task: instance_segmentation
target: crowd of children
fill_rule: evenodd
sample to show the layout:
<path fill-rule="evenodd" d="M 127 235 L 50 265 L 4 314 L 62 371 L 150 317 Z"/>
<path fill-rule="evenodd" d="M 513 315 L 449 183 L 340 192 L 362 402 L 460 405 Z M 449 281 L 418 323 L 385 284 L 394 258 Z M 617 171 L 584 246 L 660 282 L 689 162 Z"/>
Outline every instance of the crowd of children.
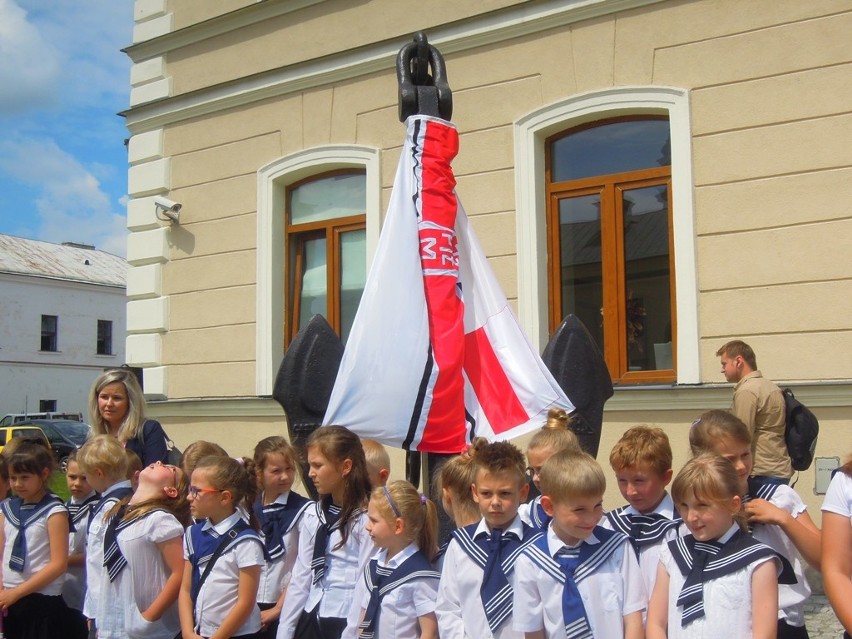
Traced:
<path fill-rule="evenodd" d="M 379 442 L 363 440 L 343 426 L 325 426 L 313 432 L 303 451 L 316 501 L 292 491 L 302 458 L 283 436 L 266 437 L 257 444 L 252 458 L 232 458 L 216 443 L 199 441 L 186 448 L 180 467 L 156 462 L 143 467 L 112 434 L 95 435 L 69 460 L 66 477 L 70 498 L 64 505 L 48 488 L 54 459 L 43 443 L 24 439 L 11 442 L 0 456 L 0 473 L 13 495 L 0 503 L 0 545 L 3 549 L 0 632 L 6 639 L 86 638 L 183 639 L 236 637 L 257 639 L 612 638 L 807 638 L 803 606 L 810 594 L 804 567 L 824 568 L 826 589 L 847 631 L 852 617 L 850 506 L 852 502 L 852 461 L 839 470 L 826 497 L 824 523 L 833 536 L 825 542 L 796 492 L 787 485 L 751 482 L 751 438 L 748 428 L 727 411 L 706 412 L 689 428 L 691 458 L 674 477 L 670 442 L 661 428 L 642 425 L 627 429 L 608 457 L 626 505 L 604 513 L 605 476 L 598 462 L 581 450 L 564 413 L 554 411 L 523 453 L 511 443 L 474 440 L 468 450 L 440 465 L 433 489 L 454 529 L 440 540 L 437 506 L 407 481 L 391 481 L 388 453 Z"/>

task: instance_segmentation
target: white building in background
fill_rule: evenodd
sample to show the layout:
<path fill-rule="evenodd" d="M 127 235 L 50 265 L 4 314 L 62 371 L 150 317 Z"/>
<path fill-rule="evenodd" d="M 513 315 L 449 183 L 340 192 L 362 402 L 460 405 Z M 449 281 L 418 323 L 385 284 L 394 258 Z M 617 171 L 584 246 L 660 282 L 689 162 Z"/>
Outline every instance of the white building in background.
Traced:
<path fill-rule="evenodd" d="M 126 286 L 127 264 L 123 258 L 97 250 L 92 246 L 69 243 L 58 244 L 0 235 L 0 414 L 50 411 L 79 412 L 86 416 L 87 394 L 95 377 L 104 369 L 122 365 L 125 361 L 126 320 Z"/>

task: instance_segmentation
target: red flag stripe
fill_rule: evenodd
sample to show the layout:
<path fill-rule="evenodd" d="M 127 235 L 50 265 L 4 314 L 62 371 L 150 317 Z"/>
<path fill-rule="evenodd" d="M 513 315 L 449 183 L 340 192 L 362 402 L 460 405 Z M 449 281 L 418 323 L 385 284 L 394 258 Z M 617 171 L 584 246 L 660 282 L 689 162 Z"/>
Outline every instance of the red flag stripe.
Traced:
<path fill-rule="evenodd" d="M 483 411 L 495 434 L 500 434 L 528 421 L 530 417 L 516 394 L 503 366 L 493 349 L 483 326 L 465 336 L 465 355 L 464 369 Z"/>
<path fill-rule="evenodd" d="M 464 442 L 464 382 L 462 374 L 464 341 L 463 304 L 457 292 L 458 272 L 458 253 L 455 232 L 457 202 L 454 191 L 455 181 L 449 164 L 458 151 L 458 134 L 452 127 L 435 127 L 427 125 L 420 157 L 422 170 L 420 178 L 421 216 L 419 222 L 420 256 L 428 317 L 430 339 L 437 376 L 432 392 L 428 415 L 418 448 L 428 450 L 462 447 Z M 452 445 L 447 440 L 457 440 Z"/>

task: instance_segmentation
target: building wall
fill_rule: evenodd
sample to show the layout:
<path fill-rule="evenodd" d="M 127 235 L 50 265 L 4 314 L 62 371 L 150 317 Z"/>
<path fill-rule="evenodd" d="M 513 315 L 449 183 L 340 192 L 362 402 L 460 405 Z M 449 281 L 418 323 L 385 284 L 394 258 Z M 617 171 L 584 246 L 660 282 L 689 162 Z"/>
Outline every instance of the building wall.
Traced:
<path fill-rule="evenodd" d="M 22 275 L 0 274 L 0 297 L 3 301 L 0 321 L 0 416 L 8 413 L 39 412 L 39 399 L 55 399 L 58 411 L 87 413 L 87 397 L 93 381 L 104 368 L 123 365 L 125 354 L 126 299 L 123 288 L 69 282 Z M 41 352 L 41 315 L 54 315 L 58 317 L 58 352 Z M 99 319 L 113 321 L 113 355 L 97 355 L 97 323 Z"/>
<path fill-rule="evenodd" d="M 762 371 L 770 378 L 799 384 L 799 396 L 816 410 L 825 427 L 818 454 L 836 455 L 848 445 L 852 341 L 850 280 L 852 152 L 846 142 L 852 132 L 849 33 L 852 22 L 852 1 L 828 0 L 818 3 L 769 0 L 603 0 L 582 4 L 544 2 L 422 3 L 398 0 L 249 3 L 226 15 L 224 3 L 136 1 L 147 8 L 129 52 L 135 63 L 128 123 L 131 132 L 130 155 L 129 262 L 146 276 L 127 288 L 136 321 L 128 341 L 128 360 L 146 367 L 146 392 L 161 403 L 153 407 L 192 437 L 209 430 L 208 399 L 218 399 L 228 427 L 260 435 L 281 429 L 279 408 L 258 396 L 264 372 L 258 368 L 258 291 L 281 286 L 262 261 L 260 218 L 264 189 L 257 172 L 271 162 L 326 145 L 355 145 L 379 150 L 381 211 L 387 203 L 404 131 L 397 118 L 396 51 L 422 28 L 445 55 L 462 150 L 454 164 L 459 193 L 497 277 L 530 332 L 543 344 L 541 303 L 530 304 L 526 291 L 540 279 L 543 255 L 518 251 L 531 222 L 520 190 L 530 186 L 518 178 L 518 122 L 563 100 L 639 89 L 672 89 L 686 96 L 690 182 L 676 212 L 694 228 L 686 243 L 691 268 L 677 271 L 685 290 L 694 295 L 695 337 L 692 342 L 695 378 L 673 388 L 619 389 L 607 407 L 603 452 L 627 425 L 644 421 L 664 424 L 677 442 L 698 412 L 730 403 L 730 387 L 722 387 L 715 350 L 728 339 L 742 338 L 754 345 Z M 180 226 L 167 226 L 153 217 L 150 195 L 161 192 L 184 204 Z"/>

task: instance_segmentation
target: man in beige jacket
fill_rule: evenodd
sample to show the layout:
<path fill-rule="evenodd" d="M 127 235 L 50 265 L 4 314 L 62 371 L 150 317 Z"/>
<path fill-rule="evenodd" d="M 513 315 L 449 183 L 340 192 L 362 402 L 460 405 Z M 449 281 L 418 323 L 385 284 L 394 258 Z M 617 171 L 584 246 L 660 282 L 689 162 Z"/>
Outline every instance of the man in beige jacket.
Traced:
<path fill-rule="evenodd" d="M 749 345 L 738 339 L 724 344 L 715 354 L 721 358 L 721 370 L 727 381 L 735 383 L 733 399 L 732 412 L 747 425 L 752 433 L 753 476 L 760 483 L 787 483 L 793 472 L 784 437 L 786 417 L 784 397 L 780 388 L 761 374 L 757 367 L 754 351 Z"/>

